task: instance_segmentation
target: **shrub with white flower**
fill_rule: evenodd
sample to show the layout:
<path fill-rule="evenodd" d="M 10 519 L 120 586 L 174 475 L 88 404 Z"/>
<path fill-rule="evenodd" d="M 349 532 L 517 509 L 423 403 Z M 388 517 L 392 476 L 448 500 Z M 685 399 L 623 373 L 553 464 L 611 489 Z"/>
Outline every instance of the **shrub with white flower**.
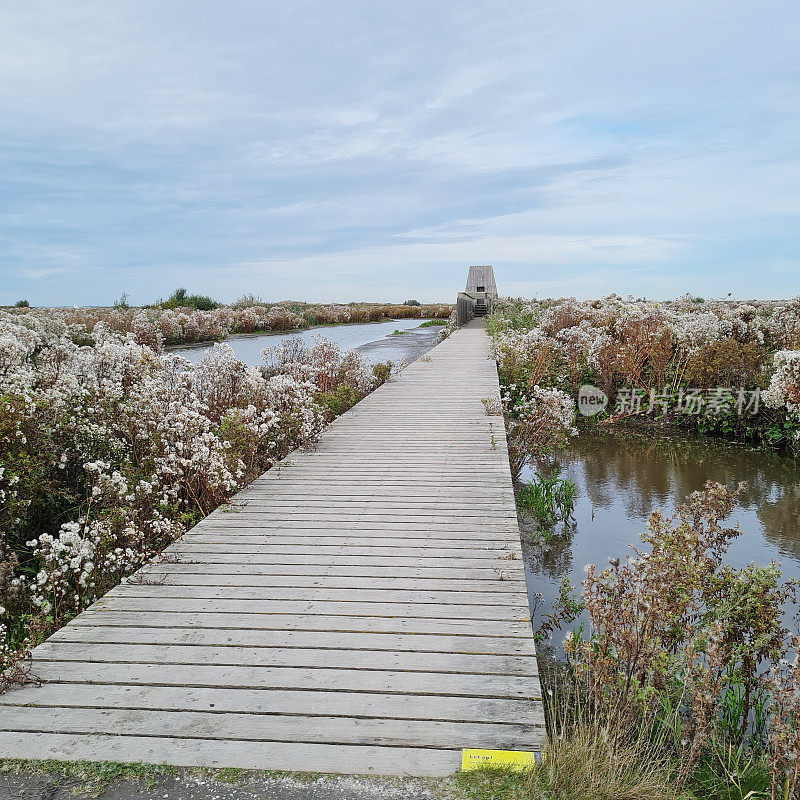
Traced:
<path fill-rule="evenodd" d="M 784 409 L 791 415 L 800 420 L 800 350 L 781 350 L 774 354 L 774 371 L 768 389 L 763 395 L 764 402 L 771 408 Z"/>
<path fill-rule="evenodd" d="M 510 466 L 514 480 L 518 479 L 524 466 L 532 459 L 554 449 L 564 446 L 570 437 L 577 434 L 575 423 L 576 406 L 572 398 L 561 390 L 534 386 L 522 396 L 515 397 L 511 391 L 506 391 L 501 397 L 506 421 Z"/>
<path fill-rule="evenodd" d="M 87 525 L 84 518 L 76 522 L 64 523 L 56 536 L 44 533 L 28 544 L 40 566 L 33 583 L 31 600 L 43 613 L 51 613 L 56 620 L 68 619 L 73 613 L 83 608 L 87 598 L 93 598 L 95 557 L 101 534 L 98 524 Z"/>
<path fill-rule="evenodd" d="M 531 300 L 501 298 L 486 322 L 502 388 L 511 394 L 513 401 L 523 400 L 537 387 L 563 390 L 574 398 L 583 383 L 599 387 L 609 399 L 609 413 L 627 398 L 642 398 L 641 404 L 631 403 L 645 421 L 654 408 L 661 422 L 764 446 L 800 447 L 800 298 L 788 301 L 762 301 L 706 300 L 685 295 L 677 300 L 661 302 L 611 296 L 584 302 L 571 298 Z M 722 397 L 724 411 L 714 414 L 690 413 L 687 406 L 682 409 L 680 398 L 692 395 L 703 399 Z M 626 417 L 596 416 L 600 424 L 623 424 Z"/>
<path fill-rule="evenodd" d="M 313 443 L 332 416 L 353 404 L 383 380 L 355 353 L 344 353 L 322 338 L 308 348 L 291 343 L 261 368 L 246 366 L 222 343 L 196 364 L 161 352 L 163 343 L 177 336 L 226 335 L 236 320 L 231 308 L 202 313 L 179 309 L 150 316 L 150 310 L 98 314 L 83 310 L 0 314 L 0 604 L 6 609 L 0 644 L 5 654 L 24 654 L 25 620 L 44 620 L 43 633 L 58 627 L 160 552 L 167 545 L 293 449 Z M 271 314 L 274 323 L 295 328 L 299 323 L 285 308 L 255 309 L 254 316 Z"/>
<path fill-rule="evenodd" d="M 761 443 L 784 444 L 794 441 L 799 423 L 795 353 L 800 346 L 800 298 L 789 301 L 762 301 L 706 300 L 685 295 L 676 300 L 661 302 L 613 296 L 584 302 L 571 298 L 547 300 L 500 299 L 487 324 L 502 386 L 512 387 L 515 399 L 530 391 L 533 386 L 557 388 L 574 395 L 583 383 L 599 386 L 610 399 L 613 409 L 618 392 L 636 390 L 642 396 L 676 397 L 682 390 L 696 388 L 701 392 L 719 389 L 729 393 L 762 391 L 771 377 L 773 381 L 765 394 L 766 405 L 779 410 L 778 416 L 761 414 L 755 419 L 718 419 L 720 433 Z M 692 420 L 683 420 L 691 428 Z"/>

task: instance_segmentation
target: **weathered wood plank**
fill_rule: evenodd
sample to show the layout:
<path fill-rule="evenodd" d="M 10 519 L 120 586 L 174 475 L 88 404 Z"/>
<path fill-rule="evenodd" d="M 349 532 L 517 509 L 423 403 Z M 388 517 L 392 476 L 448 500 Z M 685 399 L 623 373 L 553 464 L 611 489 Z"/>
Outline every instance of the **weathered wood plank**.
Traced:
<path fill-rule="evenodd" d="M 501 748 L 512 749 L 541 733 L 541 727 L 516 723 L 486 723 L 380 718 L 336 717 L 307 717 L 224 712 L 122 710 L 118 709 L 38 708 L 5 706 L 3 710 L 3 726 L 8 731 L 36 732 L 44 728 L 55 733 L 160 737 L 167 728 L 174 737 L 247 742 L 292 742 L 407 747 L 411 746 L 444 749 L 451 747 L 454 740 L 466 747 L 479 747 L 489 738 Z"/>
<path fill-rule="evenodd" d="M 300 601 L 284 600 L 278 601 L 187 598 L 122 596 L 110 593 L 94 604 L 98 609 L 153 612 L 168 606 L 172 611 L 209 612 L 237 614 L 244 613 L 269 615 L 300 614 L 316 615 L 322 611 L 340 616 L 371 617 L 375 616 L 483 620 L 519 620 L 528 619 L 528 610 L 517 607 L 470 605 L 451 606 L 434 603 L 390 602 L 331 601 L 319 604 L 315 601 Z"/>
<path fill-rule="evenodd" d="M 402 651 L 454 654 L 535 655 L 534 643 L 529 639 L 516 637 L 440 635 L 350 632 L 342 632 L 235 629 L 158 628 L 144 625 L 135 629 L 84 625 L 80 626 L 67 626 L 50 638 L 49 642 L 103 643 L 167 645 L 184 644 L 215 646 L 243 646 L 257 648 L 315 648 L 321 650 L 342 649 Z"/>
<path fill-rule="evenodd" d="M 518 656 L 470 653 L 456 653 L 351 649 L 296 648 L 289 649 L 256 647 L 237 645 L 218 646 L 175 644 L 95 643 L 71 642 L 61 639 L 47 642 L 37 647 L 37 658 L 55 661 L 87 661 L 116 664 L 127 663 L 220 666 L 282 667 L 435 672 L 468 674 L 537 675 L 537 661 L 528 655 Z"/>
<path fill-rule="evenodd" d="M 176 563 L 159 562 L 142 570 L 141 575 L 164 574 L 176 576 L 187 574 L 229 576 L 254 576 L 298 578 L 312 580 L 360 578 L 365 579 L 395 579 L 401 581 L 412 581 L 417 580 L 426 582 L 459 581 L 470 584 L 476 581 L 486 581 L 503 585 L 510 580 L 524 581 L 523 563 L 520 559 L 502 565 L 508 577 L 504 579 L 498 576 L 493 565 L 483 568 L 438 568 L 424 572 L 419 568 L 392 566 L 363 566 L 356 565 L 336 566 L 327 564 L 323 573 L 306 570 L 306 565 L 242 563 L 237 564 L 184 562 Z M 246 578 L 242 577 L 242 582 L 246 584 Z"/>
<path fill-rule="evenodd" d="M 499 579 L 496 575 L 491 579 L 460 579 L 407 577 L 396 576 L 388 577 L 334 576 L 249 574 L 241 573 L 233 577 L 227 572 L 186 572 L 152 567 L 142 572 L 140 580 L 154 581 L 154 585 L 172 586 L 227 587 L 238 589 L 263 587 L 274 588 L 281 587 L 319 589 L 319 596 L 327 595 L 323 590 L 329 589 L 342 590 L 396 590 L 445 591 L 453 593 L 514 594 L 517 602 L 521 599 L 526 600 L 525 588 L 520 575 L 518 580 Z M 470 601 L 462 596 L 456 599 Z"/>
<path fill-rule="evenodd" d="M 507 523 L 458 522 L 451 521 L 443 523 L 436 522 L 420 523 L 409 520 L 402 522 L 389 522 L 352 520 L 348 521 L 315 519 L 301 520 L 282 520 L 260 515 L 253 515 L 244 513 L 209 519 L 209 526 L 217 529 L 221 527 L 238 529 L 247 527 L 260 529 L 266 533 L 272 530 L 316 529 L 325 530 L 340 530 L 356 532 L 365 531 L 394 531 L 399 536 L 422 530 L 429 531 L 432 536 L 451 535 L 470 532 L 480 533 L 493 539 L 505 537 L 512 538 L 515 530 L 513 526 Z"/>
<path fill-rule="evenodd" d="M 325 631 L 451 635 L 465 635 L 530 638 L 530 623 L 527 619 L 515 621 L 461 619 L 456 618 L 434 619 L 429 618 L 337 616 L 318 614 L 290 615 L 201 612 L 175 612 L 168 607 L 144 612 L 105 609 L 96 604 L 71 622 L 70 626 L 90 625 L 97 626 L 101 625 L 139 627 L 145 625 L 157 627 L 233 629 L 248 628 L 254 630 Z"/>
<path fill-rule="evenodd" d="M 419 556 L 428 559 L 450 558 L 487 559 L 495 559 L 509 552 L 520 552 L 515 548 L 508 547 L 503 541 L 484 547 L 440 547 L 438 542 L 400 546 L 392 544 L 380 544 L 365 546 L 349 545 L 316 545 L 312 543 L 290 547 L 293 555 L 348 556 L 377 556 L 389 560 L 395 557 L 410 557 Z M 188 555 L 204 553 L 251 554 L 265 554 L 276 553 L 281 556 L 290 546 L 268 542 L 255 544 L 186 540 L 181 548 L 176 548 L 176 552 L 184 553 Z"/>
<path fill-rule="evenodd" d="M 446 569 L 462 567 L 466 570 L 475 569 L 485 571 L 490 571 L 495 568 L 504 570 L 513 569 L 516 563 L 522 570 L 522 561 L 518 551 L 509 551 L 515 558 L 509 559 L 502 553 L 496 556 L 490 553 L 484 558 L 459 557 L 455 556 L 433 557 L 426 554 L 420 557 L 405 557 L 397 556 L 389 558 L 384 555 L 338 555 L 279 553 L 272 554 L 215 552 L 194 551 L 175 548 L 171 551 L 186 564 L 198 563 L 209 564 L 293 565 L 304 565 L 324 573 L 330 567 L 340 566 L 353 567 L 384 567 L 390 564 L 400 568 L 413 568 L 420 571 L 435 572 Z"/>
<path fill-rule="evenodd" d="M 106 663 L 86 661 L 50 661 L 37 659 L 35 673 L 46 682 L 93 683 L 175 686 L 206 686 L 252 688 L 313 689 L 320 691 L 361 692 L 365 691 L 386 694 L 412 694 L 465 696 L 489 698 L 528 698 L 540 695 L 536 676 L 495 675 L 382 670 L 252 666 L 157 664 L 146 662 L 120 663 Z"/>
<path fill-rule="evenodd" d="M 479 606 L 512 606 L 516 608 L 525 607 L 527 596 L 524 591 L 513 594 L 489 592 L 454 592 L 443 590 L 426 591 L 401 588 L 386 589 L 380 588 L 327 588 L 322 586 L 313 588 L 282 587 L 206 586 L 183 586 L 165 583 L 149 584 L 123 584 L 105 596 L 192 599 L 210 599 L 284 601 L 305 600 L 317 603 L 344 602 L 386 603 L 391 602 L 459 605 L 466 607 Z"/>
<path fill-rule="evenodd" d="M 255 714 L 292 714 L 312 717 L 327 716 L 331 717 L 350 716 L 383 718 L 486 722 L 508 721 L 528 725 L 542 726 L 544 722 L 541 703 L 535 698 L 512 699 L 476 698 L 461 696 L 323 692 L 310 690 L 248 689 L 225 687 L 177 687 L 116 685 L 102 684 L 46 684 L 42 687 L 29 687 L 0 696 L 0 705 L 23 706 L 140 709 L 167 711 L 190 711 L 243 712 Z"/>
<path fill-rule="evenodd" d="M 246 769 L 270 769 L 307 771 L 312 767 L 319 772 L 367 774 L 407 774 L 425 776 L 447 775 L 460 767 L 461 749 L 448 750 L 373 746 L 327 745 L 304 743 L 249 742 L 174 738 L 168 730 L 160 737 L 96 736 L 44 733 L 4 732 L 0 727 L 0 752 L 6 758 L 30 758 L 32 753 L 42 759 L 64 759 L 164 764 L 195 767 L 232 767 Z"/>
<path fill-rule="evenodd" d="M 299 543 L 304 545 L 310 540 L 326 544 L 343 544 L 342 539 L 362 544 L 397 543 L 401 541 L 412 545 L 418 542 L 431 542 L 435 532 L 414 527 L 395 529 L 351 529 L 308 527 L 267 528 L 245 520 L 238 526 L 207 524 L 202 534 L 185 541 L 212 540 L 222 543 L 232 540 L 249 543 L 254 539 L 263 542 L 268 535 L 270 542 L 288 545 Z M 484 530 L 466 530 L 461 528 L 456 532 L 442 532 L 442 538 L 435 539 L 444 546 L 473 544 L 472 546 L 481 548 L 489 544 L 503 543 L 518 550 L 519 543 L 510 532 L 488 532 Z M 456 534 L 458 539 L 450 538 Z"/>

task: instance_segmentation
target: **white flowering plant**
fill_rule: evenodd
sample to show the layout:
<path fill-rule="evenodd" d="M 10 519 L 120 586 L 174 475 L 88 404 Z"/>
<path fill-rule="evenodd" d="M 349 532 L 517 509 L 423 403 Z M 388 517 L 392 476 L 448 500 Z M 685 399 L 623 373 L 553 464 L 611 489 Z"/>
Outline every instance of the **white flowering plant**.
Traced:
<path fill-rule="evenodd" d="M 228 345 L 219 343 L 197 364 L 161 352 L 164 336 L 142 343 L 136 331 L 118 332 L 104 319 L 96 319 L 90 329 L 60 312 L 23 314 L 0 312 L 0 605 L 5 609 L 0 640 L 5 658 L 19 657 L 36 637 L 29 636 L 33 619 L 40 633 L 51 632 L 160 552 L 164 547 L 295 448 L 312 444 L 329 421 L 389 377 L 390 366 L 369 367 L 357 353 L 346 352 L 320 337 L 309 348 L 292 343 L 267 353 L 263 367 L 249 367 L 237 359 Z"/>
<path fill-rule="evenodd" d="M 487 322 L 501 382 L 519 401 L 536 386 L 562 390 L 574 397 L 582 384 L 597 386 L 608 396 L 610 412 L 619 393 L 625 391 L 672 400 L 692 386 L 702 393 L 732 394 L 764 390 L 765 404 L 752 415 L 736 414 L 732 403 L 728 413 L 714 413 L 680 421 L 707 433 L 719 434 L 766 444 L 795 444 L 800 430 L 800 324 L 800 299 L 785 301 L 762 301 L 704 300 L 686 295 L 674 301 L 658 302 L 611 295 L 600 300 L 580 301 L 570 298 L 550 300 L 501 300 Z"/>
<path fill-rule="evenodd" d="M 510 465 L 513 478 L 518 480 L 524 466 L 532 459 L 554 449 L 564 446 L 570 437 L 578 433 L 574 425 L 576 409 L 574 400 L 565 393 L 558 389 L 533 386 L 522 395 L 515 396 L 513 384 L 502 395 L 501 399 L 506 422 Z"/>

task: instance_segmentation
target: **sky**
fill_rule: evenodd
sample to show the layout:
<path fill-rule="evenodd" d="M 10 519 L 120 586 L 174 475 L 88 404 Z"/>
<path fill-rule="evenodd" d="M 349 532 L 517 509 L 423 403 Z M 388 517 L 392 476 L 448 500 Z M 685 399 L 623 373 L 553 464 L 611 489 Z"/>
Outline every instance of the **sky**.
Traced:
<path fill-rule="evenodd" d="M 269 300 L 453 301 L 471 264 L 493 264 L 501 294 L 527 297 L 628 295 L 667 299 L 686 292 L 707 297 L 786 297 L 800 295 L 800 6 L 793 0 L 727 1 L 452 0 L 225 0 L 31 0 L 0 5 L 0 305 L 26 298 L 34 305 L 105 305 L 126 293 L 133 304 L 149 303 L 181 286 L 229 302 L 248 292 Z"/>

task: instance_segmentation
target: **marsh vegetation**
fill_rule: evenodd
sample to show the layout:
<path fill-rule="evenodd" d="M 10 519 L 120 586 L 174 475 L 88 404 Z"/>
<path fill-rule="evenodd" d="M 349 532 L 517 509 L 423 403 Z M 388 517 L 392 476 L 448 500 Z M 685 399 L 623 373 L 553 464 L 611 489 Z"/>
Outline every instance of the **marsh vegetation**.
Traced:
<path fill-rule="evenodd" d="M 0 313 L 0 671 L 7 684 L 25 680 L 24 659 L 30 648 L 160 553 L 162 549 L 295 448 L 312 444 L 326 424 L 390 376 L 390 365 L 369 365 L 356 352 L 345 352 L 322 338 L 308 346 L 296 340 L 263 350 L 262 365 L 252 368 L 236 358 L 227 344 L 218 344 L 196 364 L 138 342 L 134 332 L 119 333 L 97 319 L 91 327 L 65 320 L 63 313 Z"/>
<path fill-rule="evenodd" d="M 448 319 L 453 307 L 446 304 L 418 305 L 361 303 L 339 304 L 314 304 L 299 302 L 268 302 L 249 294 L 230 305 L 223 305 L 203 295 L 191 295 L 179 288 L 167 301 L 160 301 L 151 306 L 136 308 L 129 307 L 126 296 L 112 308 L 58 308 L 42 309 L 23 307 L 14 312 L 42 322 L 57 321 L 91 335 L 98 324 L 115 333 L 130 337 L 137 343 L 159 352 L 165 346 L 221 341 L 235 334 L 267 333 L 297 331 L 318 326 L 361 323 L 403 319 Z"/>
<path fill-rule="evenodd" d="M 534 475 L 531 479 L 517 486 L 516 496 L 518 508 L 529 513 L 535 518 L 536 528 L 546 543 L 550 542 L 557 523 L 567 524 L 572 514 L 576 487 L 575 483 L 572 479 L 559 477 L 557 471 L 554 467 L 549 473 Z"/>
<path fill-rule="evenodd" d="M 625 446 L 626 461 L 599 462 L 575 455 L 583 436 L 626 438 L 632 417 L 652 432 L 641 437 L 670 441 L 671 430 L 701 434 L 686 450 L 703 452 L 705 434 L 773 449 L 786 479 L 756 506 L 764 521 L 779 502 L 795 537 L 797 529 L 795 450 L 800 426 L 800 301 L 739 303 L 685 297 L 667 304 L 610 297 L 597 301 L 505 301 L 487 321 L 501 379 L 512 469 L 518 481 L 518 506 L 536 519 L 537 543 L 526 551 L 557 587 L 537 614 L 538 637 L 559 657 L 543 661 L 550 738 L 545 761 L 516 782 L 513 796 L 564 798 L 797 798 L 800 794 L 800 685 L 795 616 L 797 558 L 784 548 L 758 548 L 770 524 L 754 533 L 725 521 L 753 503 L 753 469 L 736 471 L 737 458 L 727 458 L 724 469 L 694 473 L 691 480 L 660 483 L 649 458 L 636 459 Z M 582 384 L 594 384 L 609 400 L 607 408 L 576 426 L 576 397 Z M 592 526 L 608 505 L 630 504 L 643 511 L 608 538 L 608 520 Z M 560 480 L 569 485 L 571 524 L 555 526 L 568 507 L 556 498 Z M 697 413 L 680 413 L 679 400 L 693 392 Z M 737 406 L 737 397 L 758 391 L 761 405 Z M 587 548 L 594 556 L 576 581 Z M 582 471 L 580 484 L 569 468 L 577 463 Z M 616 493 L 625 480 L 631 485 L 623 497 Z M 620 481 L 607 481 L 614 466 Z"/>

